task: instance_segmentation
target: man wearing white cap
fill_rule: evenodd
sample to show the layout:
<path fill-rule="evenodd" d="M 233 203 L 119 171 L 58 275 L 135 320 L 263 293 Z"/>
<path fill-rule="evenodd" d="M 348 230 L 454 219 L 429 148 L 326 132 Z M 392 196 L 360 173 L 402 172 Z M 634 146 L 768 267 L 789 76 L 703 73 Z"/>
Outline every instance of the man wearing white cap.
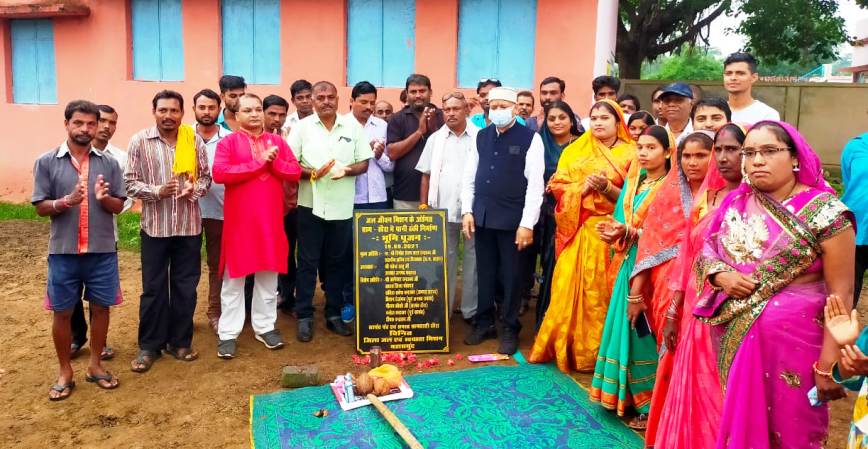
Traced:
<path fill-rule="evenodd" d="M 533 244 L 533 229 L 538 219 L 544 191 L 544 150 L 542 141 L 538 134 L 523 126 L 515 126 L 514 106 L 517 100 L 517 93 L 513 88 L 495 87 L 489 93 L 489 118 L 493 124 L 477 133 L 477 151 L 469 153 L 465 168 L 461 195 L 463 230 L 466 238 L 475 237 L 478 280 L 478 306 L 473 331 L 465 340 L 466 345 L 477 345 L 490 338 L 496 338 L 495 319 L 495 296 L 499 273 L 504 290 L 502 309 L 503 331 L 498 352 L 505 354 L 514 354 L 518 346 L 518 336 L 521 326 L 518 316 L 521 283 L 520 268 L 522 260 L 518 253 Z"/>

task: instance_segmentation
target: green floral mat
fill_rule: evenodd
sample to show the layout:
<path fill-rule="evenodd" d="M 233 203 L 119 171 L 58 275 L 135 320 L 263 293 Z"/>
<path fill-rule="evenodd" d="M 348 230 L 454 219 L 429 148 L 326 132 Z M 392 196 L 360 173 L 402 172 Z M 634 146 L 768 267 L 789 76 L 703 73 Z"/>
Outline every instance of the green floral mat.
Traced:
<path fill-rule="evenodd" d="M 614 449 L 643 447 L 642 439 L 626 427 L 612 414 L 587 399 L 587 392 L 572 379 L 550 365 L 521 365 L 505 367 L 493 366 L 457 371 L 406 376 L 416 395 L 411 399 L 388 402 L 387 406 L 397 415 L 426 448 L 599 448 Z M 328 387 L 318 386 L 251 397 L 251 435 L 253 447 L 257 449 L 276 448 L 372 448 L 385 449 L 405 447 L 397 435 L 372 406 L 343 412 Z M 323 407 L 330 413 L 324 418 L 316 418 L 313 412 Z"/>

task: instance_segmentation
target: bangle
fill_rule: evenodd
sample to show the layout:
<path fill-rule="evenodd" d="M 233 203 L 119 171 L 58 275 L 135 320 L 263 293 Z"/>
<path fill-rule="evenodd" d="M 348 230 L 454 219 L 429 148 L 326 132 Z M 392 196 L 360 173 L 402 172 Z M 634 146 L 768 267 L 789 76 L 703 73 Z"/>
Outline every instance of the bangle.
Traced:
<path fill-rule="evenodd" d="M 819 367 L 819 361 L 815 361 L 812 367 L 815 374 L 825 378 L 832 379 L 833 379 L 831 368 L 830 371 L 822 371 Z"/>
<path fill-rule="evenodd" d="M 610 192 L 612 188 L 612 183 L 607 178 L 607 183 L 605 187 L 601 192 L 601 193 L 605 194 Z"/>
<path fill-rule="evenodd" d="M 316 180 L 316 170 L 314 169 L 312 169 L 310 173 L 310 181 L 313 182 Z"/>
<path fill-rule="evenodd" d="M 52 206 L 55 212 L 60 212 L 57 207 L 57 199 L 56 199 L 52 201 Z"/>
<path fill-rule="evenodd" d="M 627 295 L 627 302 L 631 304 L 636 304 L 643 303 L 644 301 L 644 297 L 641 293 L 637 295 Z"/>

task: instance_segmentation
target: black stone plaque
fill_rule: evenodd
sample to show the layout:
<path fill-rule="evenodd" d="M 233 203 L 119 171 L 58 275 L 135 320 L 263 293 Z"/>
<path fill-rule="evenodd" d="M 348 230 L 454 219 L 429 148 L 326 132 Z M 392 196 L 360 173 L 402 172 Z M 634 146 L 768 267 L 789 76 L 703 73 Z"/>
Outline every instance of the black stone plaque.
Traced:
<path fill-rule="evenodd" d="M 383 351 L 449 352 L 449 339 L 446 254 L 446 210 L 424 210 L 402 211 L 391 210 L 359 211 L 354 212 L 354 229 L 356 325 L 357 351 L 367 354 L 372 346 L 380 346 Z"/>

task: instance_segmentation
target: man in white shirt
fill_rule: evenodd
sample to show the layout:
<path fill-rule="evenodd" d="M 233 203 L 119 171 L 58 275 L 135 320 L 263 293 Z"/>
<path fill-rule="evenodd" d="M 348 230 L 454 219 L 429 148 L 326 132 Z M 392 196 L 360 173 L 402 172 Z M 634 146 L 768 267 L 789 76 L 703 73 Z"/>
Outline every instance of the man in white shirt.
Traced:
<path fill-rule="evenodd" d="M 206 195 L 198 199 L 201 212 L 203 233 L 205 237 L 206 263 L 208 267 L 208 304 L 206 312 L 210 327 L 216 335 L 221 311 L 222 274 L 219 269 L 219 262 L 222 244 L 224 185 L 213 182 Z M 217 144 L 224 137 L 232 133 L 228 129 L 217 124 L 217 118 L 220 111 L 221 97 L 211 89 L 204 89 L 193 96 L 193 109 L 196 122 L 194 126 L 196 133 L 205 143 L 209 168 L 209 174 L 213 166 Z"/>
<path fill-rule="evenodd" d="M 499 274 L 504 290 L 502 309 L 503 332 L 498 350 L 501 354 L 514 354 L 518 347 L 518 336 L 521 326 L 518 317 L 522 279 L 520 275 L 522 259 L 519 253 L 533 244 L 533 229 L 538 220 L 544 192 L 544 148 L 540 135 L 523 126 L 515 126 L 514 108 L 517 100 L 517 91 L 506 87 L 496 87 L 489 92 L 489 119 L 493 125 L 477 132 L 477 151 L 469 154 L 465 167 L 461 198 L 463 229 L 466 238 L 475 237 L 478 277 L 478 307 L 471 334 L 465 338 L 465 345 L 477 345 L 490 338 L 496 338 L 495 322 L 495 298 Z"/>
<path fill-rule="evenodd" d="M 288 135 L 293 125 L 298 123 L 302 119 L 313 114 L 312 84 L 305 79 L 300 79 L 293 82 L 290 88 L 290 100 L 296 109 L 293 113 L 287 116 L 283 129 L 284 135 Z"/>
<path fill-rule="evenodd" d="M 354 209 L 388 209 L 389 205 L 387 196 L 385 174 L 393 171 L 394 165 L 385 152 L 385 145 L 387 134 L 387 122 L 372 115 L 377 101 L 377 91 L 375 86 L 369 82 L 363 81 L 356 84 L 351 91 L 351 112 L 346 116 L 358 122 L 364 129 L 374 155 L 373 159 L 369 162 L 367 172 L 356 177 L 356 183 Z"/>
<path fill-rule="evenodd" d="M 458 250 L 462 230 L 461 207 L 461 187 L 464 170 L 469 154 L 476 153 L 476 141 L 479 128 L 467 121 L 467 101 L 461 92 L 451 92 L 443 97 L 442 109 L 446 123 L 428 139 L 416 167 L 422 174 L 419 203 L 428 207 L 447 210 L 447 228 L 448 298 L 450 310 L 455 310 L 455 299 Z M 464 243 L 463 260 L 461 306 L 462 317 L 469 322 L 473 319 L 477 308 L 477 292 L 476 257 L 474 239 L 470 238 Z"/>
<path fill-rule="evenodd" d="M 763 120 L 780 120 L 780 113 L 761 101 L 754 99 L 752 95 L 753 84 L 758 80 L 757 61 L 750 53 L 738 52 L 728 56 L 724 62 L 724 72 L 723 77 L 724 87 L 728 94 L 728 103 L 732 112 L 732 122 L 749 126 Z"/>
<path fill-rule="evenodd" d="M 693 132 L 693 125 L 691 119 L 691 113 L 693 105 L 693 91 L 690 86 L 684 83 L 677 82 L 664 86 L 659 97 L 663 105 L 663 114 L 667 122 L 665 126 L 675 137 L 677 146 L 686 137 Z"/>

